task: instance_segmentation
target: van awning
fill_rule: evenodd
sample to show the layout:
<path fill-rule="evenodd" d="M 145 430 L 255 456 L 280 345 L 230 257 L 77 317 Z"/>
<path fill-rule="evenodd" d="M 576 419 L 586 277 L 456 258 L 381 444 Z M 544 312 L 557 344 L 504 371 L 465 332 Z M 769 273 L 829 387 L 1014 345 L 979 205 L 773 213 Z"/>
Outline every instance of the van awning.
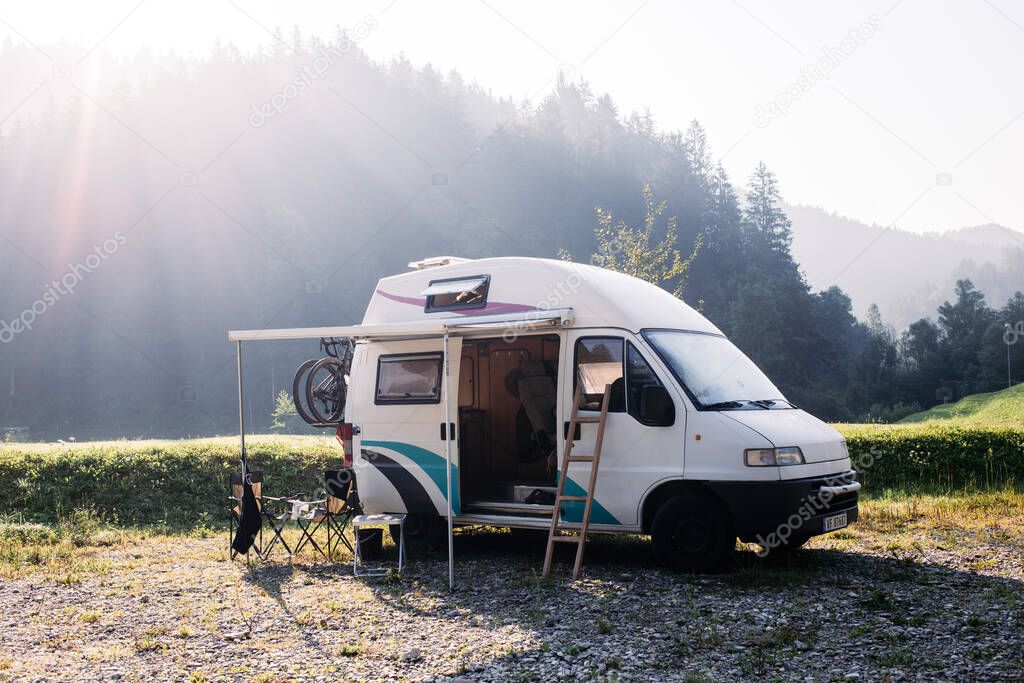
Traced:
<path fill-rule="evenodd" d="M 395 340 L 428 338 L 442 335 L 447 330 L 451 334 L 477 334 L 489 332 L 527 332 L 541 329 L 572 326 L 574 318 L 572 308 L 520 312 L 506 315 L 463 316 L 397 323 L 366 324 L 343 326 L 230 331 L 227 338 L 232 342 L 246 341 L 316 339 L 323 338 L 390 339 Z"/>

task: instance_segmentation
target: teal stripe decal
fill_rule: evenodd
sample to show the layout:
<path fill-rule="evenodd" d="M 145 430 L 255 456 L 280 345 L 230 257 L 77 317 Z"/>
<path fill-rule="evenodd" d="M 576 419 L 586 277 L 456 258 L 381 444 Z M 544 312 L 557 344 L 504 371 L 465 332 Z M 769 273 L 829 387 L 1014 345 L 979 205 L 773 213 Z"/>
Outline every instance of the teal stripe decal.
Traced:
<path fill-rule="evenodd" d="M 620 525 L 622 524 L 606 509 L 595 498 L 592 503 L 590 523 L 595 524 Z M 561 519 L 567 522 L 582 523 L 585 502 L 572 501 L 563 503 Z M 565 495 L 576 496 L 586 496 L 586 491 L 568 476 L 565 483 Z"/>
<path fill-rule="evenodd" d="M 445 475 L 445 458 L 433 452 L 417 446 L 401 442 L 389 441 L 363 440 L 360 445 L 370 447 L 380 447 L 393 450 L 410 459 L 428 475 L 438 488 L 443 498 L 447 499 L 447 485 Z M 452 486 L 452 505 L 453 513 L 457 515 L 461 513 L 458 485 L 458 469 L 454 462 L 451 466 Z M 591 513 L 596 512 L 597 505 L 595 501 L 595 510 Z"/>

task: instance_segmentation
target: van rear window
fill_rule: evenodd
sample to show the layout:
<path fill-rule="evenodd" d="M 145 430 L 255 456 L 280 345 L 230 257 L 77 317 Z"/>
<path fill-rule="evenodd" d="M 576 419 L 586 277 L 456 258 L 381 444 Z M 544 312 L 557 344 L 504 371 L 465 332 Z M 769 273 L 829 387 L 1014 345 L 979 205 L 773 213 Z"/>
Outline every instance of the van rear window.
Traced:
<path fill-rule="evenodd" d="M 490 277 L 486 275 L 468 277 L 444 279 L 431 281 L 428 287 L 420 294 L 426 297 L 425 306 L 425 312 L 446 311 L 482 308 L 486 306 Z"/>
<path fill-rule="evenodd" d="M 442 355 L 438 353 L 379 356 L 378 361 L 377 380 L 375 404 L 420 404 L 439 403 L 441 383 Z"/>

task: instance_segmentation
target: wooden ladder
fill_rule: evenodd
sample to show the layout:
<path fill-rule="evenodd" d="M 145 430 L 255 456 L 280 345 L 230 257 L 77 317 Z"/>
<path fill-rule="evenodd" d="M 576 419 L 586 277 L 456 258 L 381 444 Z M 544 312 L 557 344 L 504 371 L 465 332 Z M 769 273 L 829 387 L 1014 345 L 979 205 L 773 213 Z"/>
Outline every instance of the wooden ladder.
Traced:
<path fill-rule="evenodd" d="M 597 478 L 612 385 L 606 385 L 604 392 L 599 417 L 581 416 L 579 412 L 582 398 L 582 384 L 576 391 L 565 441 L 558 486 L 552 516 L 542 575 L 546 577 L 550 574 L 555 544 L 559 542 L 574 543 L 578 546 L 573 571 L 573 578 L 577 578 L 581 569 L 584 547 L 586 541 Z M 569 467 L 572 462 L 586 462 L 591 464 L 589 481 L 584 495 L 566 495 L 565 490 Z M 594 449 L 591 455 L 573 455 L 574 435 L 579 424 L 598 424 L 594 445 Z M 583 516 L 579 527 L 559 527 L 562 502 L 584 502 Z M 577 535 L 563 535 L 559 531 L 577 530 Z"/>

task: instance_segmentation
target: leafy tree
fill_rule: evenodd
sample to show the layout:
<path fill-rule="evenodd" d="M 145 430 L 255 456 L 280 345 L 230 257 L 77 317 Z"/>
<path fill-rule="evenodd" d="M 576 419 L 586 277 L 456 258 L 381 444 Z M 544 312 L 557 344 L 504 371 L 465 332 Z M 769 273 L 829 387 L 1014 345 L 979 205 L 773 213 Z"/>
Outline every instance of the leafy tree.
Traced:
<path fill-rule="evenodd" d="M 940 360 L 941 346 L 941 331 L 937 325 L 927 318 L 923 318 L 910 325 L 903 335 L 900 344 L 901 354 L 905 362 L 910 364 L 908 369 L 912 372 L 935 364 Z"/>
<path fill-rule="evenodd" d="M 276 432 L 287 433 L 295 433 L 304 423 L 298 415 L 291 395 L 287 392 L 283 390 L 278 393 L 276 398 L 274 410 L 271 414 L 272 420 L 271 425 L 271 429 Z"/>
<path fill-rule="evenodd" d="M 645 183 L 642 189 L 645 211 L 643 226 L 632 226 L 623 220 L 616 220 L 611 211 L 600 207 L 596 209 L 598 225 L 594 232 L 598 243 L 598 251 L 592 255 L 592 264 L 611 270 L 628 274 L 665 288 L 670 288 L 674 296 L 681 297 L 686 284 L 687 274 L 691 264 L 701 248 L 702 237 L 698 236 L 688 257 L 684 259 L 676 246 L 677 238 L 677 219 L 673 216 L 665 219 L 665 236 L 652 246 L 651 242 L 656 226 L 661 223 L 667 208 L 667 201 L 655 202 L 653 191 L 649 183 Z"/>

